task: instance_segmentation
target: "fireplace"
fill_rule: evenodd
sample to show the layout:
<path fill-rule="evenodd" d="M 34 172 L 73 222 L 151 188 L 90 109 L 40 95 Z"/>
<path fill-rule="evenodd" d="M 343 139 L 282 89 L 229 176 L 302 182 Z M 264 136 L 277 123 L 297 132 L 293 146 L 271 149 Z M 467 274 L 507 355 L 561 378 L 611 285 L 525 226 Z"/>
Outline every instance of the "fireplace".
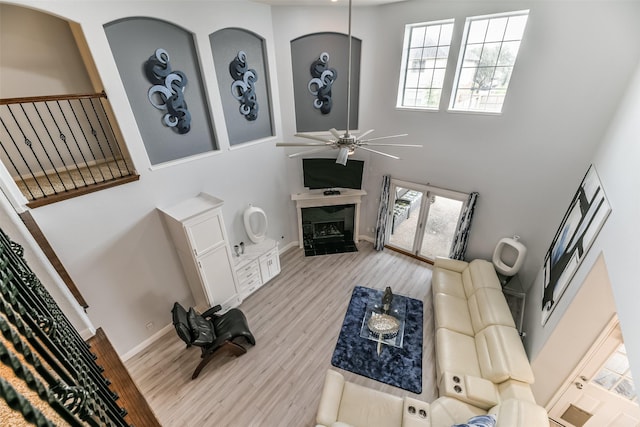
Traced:
<path fill-rule="evenodd" d="M 351 204 L 347 205 L 337 205 L 303 208 L 301 212 L 302 214 L 302 224 L 304 248 L 306 256 L 358 251 L 354 242 L 354 233 L 355 205 Z"/>
<path fill-rule="evenodd" d="M 351 251 L 357 251 L 356 244 L 359 238 L 359 228 L 360 208 L 362 197 L 367 195 L 365 190 L 347 189 L 341 189 L 339 193 L 326 195 L 321 192 L 307 192 L 291 194 L 291 199 L 296 203 L 298 226 L 299 248 L 305 248 L 305 255 L 319 255 L 324 250 L 328 253 Z M 314 223 L 320 224 L 327 222 L 344 222 L 337 227 L 344 236 L 335 235 L 321 239 L 314 235 Z M 341 250 L 340 246 L 346 247 Z"/>
<path fill-rule="evenodd" d="M 313 232 L 313 240 L 322 239 L 339 239 L 344 240 L 344 229 L 345 221 L 323 221 L 321 222 L 316 222 L 312 224 Z"/>

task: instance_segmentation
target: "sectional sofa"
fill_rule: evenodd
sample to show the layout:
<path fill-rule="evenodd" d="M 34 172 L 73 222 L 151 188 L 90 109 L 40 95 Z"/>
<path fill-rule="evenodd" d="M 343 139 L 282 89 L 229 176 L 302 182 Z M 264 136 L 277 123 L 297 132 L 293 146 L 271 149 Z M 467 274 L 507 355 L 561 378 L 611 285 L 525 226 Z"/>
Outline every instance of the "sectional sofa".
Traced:
<path fill-rule="evenodd" d="M 327 372 L 316 420 L 318 427 L 394 427 L 446 427 L 467 422 L 472 417 L 489 413 L 496 417 L 496 427 L 549 427 L 547 412 L 536 403 L 530 385 L 535 380 L 521 340 L 492 264 L 484 259 L 467 262 L 437 257 L 434 265 L 432 285 L 435 328 L 436 372 L 439 396 L 434 402 L 428 403 L 408 397 L 403 398 L 374 390 L 346 381 L 340 373 L 331 370 Z"/>

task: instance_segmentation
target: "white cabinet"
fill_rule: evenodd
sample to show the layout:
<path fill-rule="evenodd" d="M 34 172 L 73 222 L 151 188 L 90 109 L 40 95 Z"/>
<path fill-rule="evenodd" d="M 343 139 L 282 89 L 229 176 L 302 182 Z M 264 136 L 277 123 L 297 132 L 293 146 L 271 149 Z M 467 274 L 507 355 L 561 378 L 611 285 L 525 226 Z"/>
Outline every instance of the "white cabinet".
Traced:
<path fill-rule="evenodd" d="M 238 290 L 242 300 L 251 294 L 274 277 L 280 272 L 280 266 L 277 241 L 270 239 L 266 239 L 258 244 L 253 244 L 245 245 L 245 253 L 234 257 L 235 269 L 238 280 Z"/>
<path fill-rule="evenodd" d="M 280 271 L 280 267 L 279 256 L 278 252 L 277 247 L 270 250 L 266 253 L 260 256 L 259 261 L 261 277 L 264 284 L 265 283 L 270 280 L 277 275 Z"/>
<path fill-rule="evenodd" d="M 196 197 L 185 200 L 175 205 L 165 208 L 159 208 L 170 232 L 192 292 L 196 308 L 201 311 L 215 305 L 220 304 L 225 311 L 232 307 L 239 305 L 240 301 L 237 288 L 234 266 L 234 262 L 227 236 L 221 209 L 223 201 L 211 195 L 202 193 Z"/>

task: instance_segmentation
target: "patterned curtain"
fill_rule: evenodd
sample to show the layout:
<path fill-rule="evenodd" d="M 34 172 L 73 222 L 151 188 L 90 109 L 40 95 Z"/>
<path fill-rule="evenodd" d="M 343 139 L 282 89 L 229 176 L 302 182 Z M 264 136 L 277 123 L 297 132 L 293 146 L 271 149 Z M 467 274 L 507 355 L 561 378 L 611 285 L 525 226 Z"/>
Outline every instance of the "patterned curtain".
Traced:
<path fill-rule="evenodd" d="M 375 250 L 379 251 L 383 250 L 385 244 L 387 220 L 389 208 L 388 204 L 389 202 L 389 194 L 391 178 L 390 175 L 384 175 L 383 177 L 381 191 L 379 208 L 376 229 L 374 248 Z"/>
<path fill-rule="evenodd" d="M 448 258 L 459 260 L 463 260 L 466 251 L 468 238 L 475 206 L 477 200 L 478 194 L 477 192 L 470 193 L 465 207 L 458 224 L 451 251 Z"/>

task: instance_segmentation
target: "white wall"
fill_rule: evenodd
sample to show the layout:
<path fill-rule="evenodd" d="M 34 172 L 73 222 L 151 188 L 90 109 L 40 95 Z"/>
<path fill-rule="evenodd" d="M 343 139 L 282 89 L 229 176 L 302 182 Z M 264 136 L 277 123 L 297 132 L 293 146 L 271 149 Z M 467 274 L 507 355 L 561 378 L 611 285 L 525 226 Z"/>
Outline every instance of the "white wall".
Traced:
<path fill-rule="evenodd" d="M 537 1 L 433 2 L 416 0 L 375 8 L 354 8 L 354 35 L 363 39 L 360 129 L 376 128 L 376 135 L 410 133 L 402 142 L 425 144 L 425 149 L 387 149 L 403 157 L 403 162 L 365 155 L 367 163 L 365 188 L 369 193 L 363 204 L 361 231 L 369 229 L 375 224 L 381 175 L 389 172 L 394 178 L 480 194 L 467 254 L 468 258 L 490 258 L 494 246 L 501 237 L 519 234 L 530 252 L 520 275 L 526 287 L 532 285 L 528 298 L 525 343 L 531 357 L 536 357 L 573 299 L 597 255 L 603 251 L 602 241 L 612 228 L 628 229 L 633 217 L 621 210 L 637 213 L 637 197 L 631 197 L 634 180 L 615 166 L 619 156 L 630 162 L 638 158 L 620 148 L 614 154 L 603 148 L 613 143 L 602 142 L 621 99 L 625 95 L 640 58 L 640 28 L 635 21 L 640 12 L 640 2 L 541 2 Z M 456 18 L 456 27 L 447 78 L 452 80 L 465 17 L 530 8 L 530 16 L 502 115 L 399 111 L 395 107 L 404 25 L 410 23 Z M 540 326 L 541 285 L 534 283 L 547 250 L 577 187 L 592 162 L 596 164 L 614 212 L 546 327 Z M 289 41 L 302 34 L 322 30 L 345 32 L 343 10 L 328 8 L 273 8 L 285 136 L 295 132 L 292 89 L 290 85 Z M 636 287 L 628 268 L 619 269 L 636 250 L 628 244 L 620 245 L 621 235 L 615 234 L 616 247 L 603 250 L 609 266 L 616 299 L 632 306 L 638 298 L 628 298 Z M 297 161 L 289 164 L 290 180 L 299 184 L 293 191 L 301 190 L 299 165 Z M 632 308 L 620 315 L 624 330 L 637 324 Z M 623 263 L 610 253 L 614 250 L 625 254 Z M 617 145 L 635 143 L 628 136 Z M 620 190 L 627 200 L 614 200 Z M 619 285 L 629 289 L 621 297 Z M 617 205 L 635 203 L 635 209 Z M 447 95 L 441 105 L 449 105 Z M 593 156 L 597 149 L 606 153 Z"/>
<path fill-rule="evenodd" d="M 170 239 L 155 208 L 169 205 L 204 191 L 225 200 L 223 213 L 232 244 L 248 240 L 242 222 L 242 213 L 249 203 L 263 208 L 269 217 L 269 235 L 285 244 L 296 239 L 288 225 L 296 221 L 288 213 L 289 185 L 284 175 L 285 158 L 282 152 L 273 148 L 273 139 L 229 149 L 208 35 L 224 27 L 242 27 L 262 36 L 266 41 L 269 63 L 275 63 L 270 12 L 269 6 L 242 2 L 163 2 L 160 8 L 146 2 L 129 2 L 21 1 L 17 2 L 74 21 L 80 25 L 140 177 L 140 181 L 32 210 L 33 215 L 89 304 L 88 314 L 95 325 L 103 327 L 120 355 L 126 353 L 170 323 L 170 310 L 174 301 L 191 304 L 190 291 Z M 200 60 L 208 99 L 221 149 L 215 154 L 151 169 L 148 159 L 103 29 L 105 23 L 131 16 L 148 16 L 169 21 L 193 32 Z M 277 134 L 281 134 L 277 82 L 273 77 L 272 82 L 275 128 Z M 149 330 L 144 326 L 150 322 L 154 324 Z"/>
<path fill-rule="evenodd" d="M 22 246 L 24 250 L 24 259 L 33 273 L 37 276 L 41 283 L 46 289 L 72 324 L 84 339 L 90 338 L 95 332 L 95 328 L 83 309 L 77 302 L 65 284 L 51 265 L 46 256 L 42 251 L 35 240 L 17 214 L 5 195 L 0 192 L 0 227 L 12 241 Z"/>
<path fill-rule="evenodd" d="M 36 13 L 25 8 L 0 3 L 0 27 L 4 35 L 0 40 L 0 62 L 2 69 L 2 77 L 0 81 L 0 98 L 54 95 L 69 93 L 92 93 L 92 86 L 85 70 L 68 23 L 51 15 Z M 51 35 L 55 35 L 55 40 L 51 40 Z M 20 45 L 20 50 L 14 47 Z"/>
<path fill-rule="evenodd" d="M 375 127 L 380 135 L 406 132 L 410 135 L 401 142 L 424 144 L 420 154 L 414 149 L 395 149 L 404 160 L 396 162 L 372 156 L 373 166 L 378 173 L 389 173 L 396 178 L 467 192 L 478 191 L 479 196 L 467 253 L 468 258 L 490 258 L 499 238 L 519 234 L 529 251 L 520 275 L 526 287 L 532 282 L 571 198 L 584 174 L 640 57 L 640 29 L 635 19 L 640 13 L 640 4 L 629 2 L 600 2 L 478 1 L 434 2 L 416 0 L 387 6 L 378 15 L 375 43 L 376 65 L 372 70 L 374 84 L 369 88 L 374 94 L 372 114 L 366 117 L 365 128 Z M 452 80 L 465 16 L 530 9 L 530 15 L 502 114 L 494 115 L 446 112 L 408 112 L 395 109 L 404 24 L 451 18 L 456 19 L 448 76 Z M 368 225 L 375 223 L 376 211 L 370 209 L 365 216 Z M 448 93 L 443 104 L 448 106 Z"/>
<path fill-rule="evenodd" d="M 640 65 L 636 70 L 633 82 L 629 86 L 617 112 L 593 159 L 612 209 L 611 213 L 599 235 L 561 300 L 556 310 L 563 314 L 574 298 L 599 253 L 604 255 L 606 262 L 614 298 L 632 371 L 636 379 L 636 388 L 639 387 L 638 374 L 640 370 L 640 338 L 636 330 L 640 317 L 637 304 L 640 299 L 637 274 L 637 264 L 640 257 L 640 250 L 637 244 L 640 238 L 640 227 L 637 222 L 640 217 L 640 201 L 637 190 L 640 180 L 640 173 L 636 164 L 640 156 L 640 145 L 638 138 L 640 129 Z M 529 312 L 526 321 L 529 326 L 528 348 L 530 356 L 536 359 L 543 359 L 549 356 L 547 347 L 542 347 L 559 323 L 565 320 L 554 312 L 544 328 L 539 325 L 539 318 L 534 313 Z M 528 297 L 540 302 L 541 294 L 541 285 L 531 288 Z M 602 309 L 595 303 L 592 308 L 595 311 Z"/>
<path fill-rule="evenodd" d="M 407 131 L 410 135 L 401 142 L 425 144 L 424 150 L 388 149 L 404 158 L 401 162 L 360 154 L 367 161 L 362 230 L 370 229 L 375 223 L 380 176 L 386 172 L 396 178 L 468 192 L 476 190 L 480 195 L 467 257 L 488 258 L 499 238 L 517 233 L 530 250 L 522 275 L 525 283 L 532 282 L 573 193 L 591 161 L 640 58 L 640 28 L 636 24 L 640 2 L 506 2 L 437 2 L 414 0 L 392 5 L 354 9 L 354 36 L 362 39 L 362 77 L 360 91 L 360 129 L 376 128 L 376 136 Z M 170 241 L 154 209 L 206 190 L 225 200 L 224 214 L 233 244 L 245 238 L 240 214 L 248 202 L 263 207 L 270 216 L 270 234 L 286 243 L 296 241 L 295 210 L 288 194 L 302 190 L 300 163 L 284 156 L 293 151 L 273 147 L 272 141 L 229 150 L 221 108 L 216 97 L 218 89 L 207 35 L 226 26 L 247 28 L 266 38 L 271 71 L 277 139 L 290 141 L 295 130 L 289 40 L 301 35 L 319 31 L 347 32 L 345 7 L 269 7 L 243 2 L 198 2 L 162 3 L 162 8 L 150 8 L 148 2 L 40 2 L 21 0 L 22 4 L 32 5 L 80 24 L 141 178 L 138 182 L 37 209 L 32 212 L 91 306 L 89 314 L 96 325 L 104 326 L 119 352 L 124 353 L 168 323 L 168 311 L 173 301 L 189 302 L 189 291 Z M 165 19 L 194 32 L 202 66 L 206 90 L 222 151 L 218 154 L 151 170 L 101 25 L 126 16 L 149 16 Z M 404 24 L 456 17 L 456 45 L 466 16 L 530 8 L 530 19 L 502 115 L 397 111 L 395 105 Z M 597 165 L 615 213 L 617 206 L 609 188 L 620 183 L 606 174 L 609 155 Z M 545 342 L 548 332 L 534 327 L 527 332 L 530 342 Z M 458 53 L 453 49 L 450 67 L 454 67 Z M 613 287 L 620 286 L 610 265 Z M 156 325 L 149 331 L 143 326 L 151 320 Z M 540 299 L 529 298 L 530 308 Z M 611 216 L 606 227 L 619 220 Z M 594 262 L 588 258 L 582 271 Z M 625 332 L 625 314 L 620 315 Z"/>
<path fill-rule="evenodd" d="M 536 380 L 532 387 L 537 402 L 541 405 L 546 406 L 568 377 L 568 375 L 583 359 L 605 327 L 616 313 L 616 309 L 606 263 L 605 256 L 601 252 L 589 270 L 584 282 L 575 288 L 580 288 L 575 297 L 564 313 L 560 321 L 535 357 L 531 361 L 531 366 Z"/>

